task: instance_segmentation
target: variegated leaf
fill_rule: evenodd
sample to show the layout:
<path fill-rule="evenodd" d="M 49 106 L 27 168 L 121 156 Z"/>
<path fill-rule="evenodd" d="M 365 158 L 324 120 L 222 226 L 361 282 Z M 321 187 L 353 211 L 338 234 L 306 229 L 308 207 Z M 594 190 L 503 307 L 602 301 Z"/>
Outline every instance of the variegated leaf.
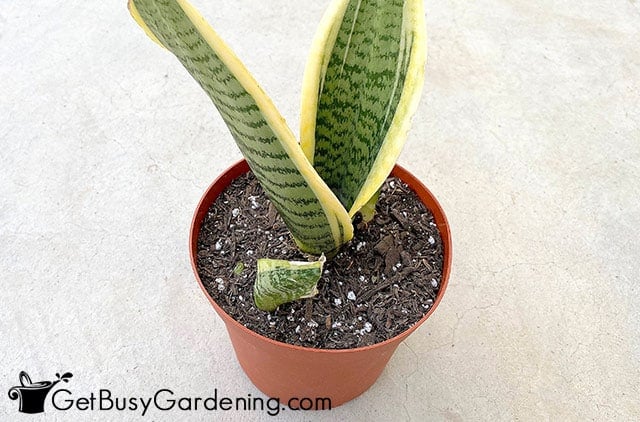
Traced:
<path fill-rule="evenodd" d="M 346 210 L 315 171 L 274 105 L 242 63 L 195 9 L 186 0 L 128 0 L 131 14 L 152 39 L 173 53 L 214 102 L 237 144 L 268 196 L 279 212 L 300 248 L 306 252 L 317 254 L 334 250 L 353 237 L 351 220 Z"/>
<path fill-rule="evenodd" d="M 258 308 L 267 311 L 275 310 L 281 304 L 303 298 L 313 297 L 318 293 L 317 284 L 322 274 L 323 265 L 326 260 L 323 254 L 317 262 L 304 262 L 268 259 L 257 259 L 257 275 L 254 287 L 254 302 Z"/>
<path fill-rule="evenodd" d="M 305 73 L 301 122 L 301 142 L 303 150 L 321 176 L 349 211 L 352 216 L 369 201 L 390 173 L 400 153 L 410 125 L 410 118 L 416 110 L 423 84 L 426 53 L 426 41 L 423 0 L 334 0 L 322 21 L 314 42 Z"/>

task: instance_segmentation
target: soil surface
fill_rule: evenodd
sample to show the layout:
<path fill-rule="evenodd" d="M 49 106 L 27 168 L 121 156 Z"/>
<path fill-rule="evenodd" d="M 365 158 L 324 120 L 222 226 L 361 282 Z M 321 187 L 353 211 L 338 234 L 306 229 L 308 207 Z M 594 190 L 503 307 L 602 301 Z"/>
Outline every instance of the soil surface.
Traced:
<path fill-rule="evenodd" d="M 198 241 L 197 267 L 201 278 L 209 293 L 226 312 L 249 329 L 272 339 L 291 344 L 317 348 L 342 349 L 371 345 L 396 336 L 420 320 L 433 304 L 441 282 L 443 261 L 442 240 L 431 213 L 407 185 L 397 178 L 389 178 L 382 188 L 374 219 L 367 224 L 357 223 L 354 239 L 343 247 L 337 255 L 325 263 L 323 276 L 318 284 L 319 293 L 315 297 L 285 304 L 272 312 L 258 310 L 253 301 L 253 285 L 256 275 L 256 259 L 267 258 L 309 261 L 318 259 L 298 251 L 286 227 L 251 172 L 233 181 L 211 207 L 202 225 Z"/>

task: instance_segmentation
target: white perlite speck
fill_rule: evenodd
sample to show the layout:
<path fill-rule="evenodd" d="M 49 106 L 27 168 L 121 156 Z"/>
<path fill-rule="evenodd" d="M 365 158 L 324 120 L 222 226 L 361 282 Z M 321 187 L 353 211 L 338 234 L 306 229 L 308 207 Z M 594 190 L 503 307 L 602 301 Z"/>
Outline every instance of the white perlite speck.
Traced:
<path fill-rule="evenodd" d="M 434 240 L 433 236 L 429 236 L 428 241 L 431 245 L 435 244 L 435 238 Z"/>
<path fill-rule="evenodd" d="M 334 299 L 334 303 L 336 306 L 340 306 L 342 304 L 342 300 L 340 298 L 336 298 Z"/>
<path fill-rule="evenodd" d="M 224 281 L 222 278 L 216 278 L 215 281 L 217 283 L 217 287 L 218 291 L 224 291 L 225 288 Z"/>
<path fill-rule="evenodd" d="M 238 208 L 234 208 L 232 211 L 232 216 L 234 217 L 238 217 L 239 213 L 240 215 L 240 210 Z"/>
<path fill-rule="evenodd" d="M 432 278 L 431 280 L 431 284 L 434 288 L 438 286 L 438 284 L 437 280 L 436 280 Z"/>
<path fill-rule="evenodd" d="M 353 291 L 349 291 L 347 295 L 347 299 L 354 301 L 356 300 L 356 296 L 354 292 Z"/>
<path fill-rule="evenodd" d="M 251 207 L 252 209 L 256 209 L 260 207 L 260 205 L 257 201 L 258 196 L 249 196 L 249 198 L 248 198 L 251 202 Z"/>
<path fill-rule="evenodd" d="M 222 242 L 220 238 L 219 240 L 217 240 L 214 247 L 216 248 L 214 249 L 218 251 L 222 249 Z"/>
<path fill-rule="evenodd" d="M 365 327 L 359 330 L 356 330 L 357 334 L 362 335 L 363 335 L 366 333 L 372 332 L 371 331 L 373 327 L 371 323 L 369 322 L 365 322 L 364 326 Z"/>
<path fill-rule="evenodd" d="M 362 241 L 357 244 L 356 249 L 358 251 L 360 251 L 362 247 L 366 245 L 366 242 Z"/>

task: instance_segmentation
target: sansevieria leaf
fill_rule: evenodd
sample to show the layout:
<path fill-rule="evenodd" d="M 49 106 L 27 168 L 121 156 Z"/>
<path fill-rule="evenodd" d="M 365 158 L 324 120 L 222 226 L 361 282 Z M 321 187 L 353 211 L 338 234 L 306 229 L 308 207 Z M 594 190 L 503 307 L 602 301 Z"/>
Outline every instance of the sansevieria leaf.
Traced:
<path fill-rule="evenodd" d="M 270 199 L 278 210 L 301 250 L 318 255 L 335 250 L 354 235 L 351 220 L 346 210 L 314 169 L 276 108 L 249 72 L 231 50 L 205 21 L 201 15 L 185 0 L 128 0 L 131 14 L 150 37 L 173 53 L 214 102 L 238 146 Z"/>
<path fill-rule="evenodd" d="M 361 209 L 375 194 L 391 171 L 402 149 L 410 124 L 410 119 L 417 107 L 423 84 L 426 55 L 426 39 L 423 0 L 333 0 L 318 30 L 305 72 L 301 122 L 301 143 L 303 150 L 318 172 L 352 215 Z"/>
<path fill-rule="evenodd" d="M 303 298 L 313 297 L 318 293 L 317 284 L 322 274 L 323 265 L 326 259 L 323 254 L 318 261 L 310 262 L 304 262 L 268 259 L 257 259 L 257 275 L 254 287 L 254 302 L 258 308 L 267 311 L 275 310 L 280 304 Z"/>

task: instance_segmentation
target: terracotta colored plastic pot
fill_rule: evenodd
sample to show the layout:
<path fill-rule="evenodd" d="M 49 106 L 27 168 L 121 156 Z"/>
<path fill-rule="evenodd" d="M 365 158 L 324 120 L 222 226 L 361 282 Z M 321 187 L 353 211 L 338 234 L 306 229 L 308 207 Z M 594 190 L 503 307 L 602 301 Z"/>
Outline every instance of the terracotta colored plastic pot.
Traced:
<path fill-rule="evenodd" d="M 438 294 L 432 306 L 426 315 L 409 329 L 391 339 L 371 346 L 342 350 L 306 348 L 275 341 L 251 331 L 232 318 L 212 299 L 199 277 L 196 264 L 198 236 L 202 222 L 209 208 L 232 180 L 250 170 L 244 159 L 232 166 L 211 184 L 200 201 L 192 222 L 190 238 L 190 253 L 192 266 L 198 283 L 208 299 L 225 323 L 239 363 L 256 387 L 270 397 L 277 398 L 285 405 L 293 398 L 293 403 L 297 405 L 296 399 L 307 398 L 312 399 L 299 404 L 308 406 L 318 398 L 330 398 L 332 408 L 342 404 L 362 394 L 375 382 L 399 344 L 421 325 L 434 311 L 441 300 L 446 289 L 450 271 L 452 251 L 450 230 L 444 213 L 436 199 L 411 173 L 399 166 L 395 166 L 392 175 L 400 178 L 416 192 L 428 209 L 432 211 L 443 241 L 444 255 L 443 276 Z"/>

